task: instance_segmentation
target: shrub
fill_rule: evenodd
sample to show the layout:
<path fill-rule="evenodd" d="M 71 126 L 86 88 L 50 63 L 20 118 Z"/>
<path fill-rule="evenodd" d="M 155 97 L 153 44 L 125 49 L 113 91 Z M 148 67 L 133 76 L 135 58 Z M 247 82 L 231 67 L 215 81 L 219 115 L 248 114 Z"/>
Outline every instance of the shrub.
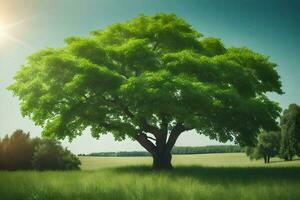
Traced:
<path fill-rule="evenodd" d="M 33 155 L 32 164 L 33 168 L 39 170 L 78 170 L 79 168 L 80 162 L 78 158 L 68 150 L 63 148 L 60 144 L 60 143 L 54 140 L 46 139 L 41 142 L 37 147 Z"/>
<path fill-rule="evenodd" d="M 43 139 L 37 138 L 31 139 L 29 134 L 21 130 L 16 130 L 10 137 L 6 136 L 1 140 L 0 138 L 0 170 L 25 170 L 29 169 L 46 170 L 46 169 L 53 170 L 72 170 L 79 169 L 80 162 L 78 158 L 68 150 L 63 148 L 60 143 L 54 140 L 50 139 Z"/>
<path fill-rule="evenodd" d="M 21 130 L 17 130 L 9 137 L 10 136 L 5 136 L 5 137 L 0 143 L 0 169 L 11 170 L 26 169 L 30 169 L 31 167 L 31 161 L 33 154 L 35 146 L 34 142 L 31 140 L 28 132 L 27 134 Z"/>

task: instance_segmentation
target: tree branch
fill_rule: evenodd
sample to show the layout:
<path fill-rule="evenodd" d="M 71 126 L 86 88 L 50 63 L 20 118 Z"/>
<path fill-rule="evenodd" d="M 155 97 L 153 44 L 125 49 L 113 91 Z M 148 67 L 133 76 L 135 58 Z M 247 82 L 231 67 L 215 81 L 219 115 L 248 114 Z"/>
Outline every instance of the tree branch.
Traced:
<path fill-rule="evenodd" d="M 185 131 L 190 130 L 190 129 L 185 127 L 183 124 L 184 123 L 177 123 L 173 129 L 172 130 L 169 137 L 166 145 L 166 149 L 169 151 L 171 151 L 171 150 L 175 144 L 180 134 Z"/>
<path fill-rule="evenodd" d="M 150 124 L 144 119 L 142 119 L 140 123 L 141 125 L 141 127 L 144 131 L 152 134 L 157 138 L 160 136 L 161 132 L 161 130 L 155 126 L 154 126 Z"/>
<path fill-rule="evenodd" d="M 156 147 L 152 142 L 147 139 L 147 135 L 143 133 L 141 133 L 137 135 L 134 139 L 136 139 L 147 151 L 153 155 L 156 153 Z"/>
<path fill-rule="evenodd" d="M 161 128 L 164 134 L 167 136 L 168 132 L 168 120 L 166 115 L 163 115 L 161 122 Z"/>
<path fill-rule="evenodd" d="M 140 127 L 146 132 L 153 134 L 156 138 L 160 136 L 161 134 L 161 130 L 158 128 L 150 124 L 144 119 L 140 120 Z M 124 113 L 124 114 L 128 116 L 129 118 L 134 119 L 135 116 L 134 115 L 129 109 L 128 106 L 122 104 L 119 98 L 117 97 L 113 97 L 115 98 L 111 100 L 103 98 L 106 101 L 114 104 L 120 108 Z"/>

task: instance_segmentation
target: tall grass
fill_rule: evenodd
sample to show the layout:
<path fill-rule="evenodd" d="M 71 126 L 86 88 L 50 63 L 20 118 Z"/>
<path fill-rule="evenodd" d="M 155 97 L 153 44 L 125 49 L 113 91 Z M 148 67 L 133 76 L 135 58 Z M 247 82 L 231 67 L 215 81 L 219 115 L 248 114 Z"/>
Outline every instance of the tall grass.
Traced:
<path fill-rule="evenodd" d="M 211 155 L 208 164 L 201 166 L 197 165 L 191 166 L 192 162 L 186 166 L 177 162 L 177 167 L 173 170 L 169 172 L 153 172 L 149 166 L 126 166 L 128 163 L 118 166 L 114 162 L 112 168 L 103 168 L 98 170 L 82 171 L 56 172 L 52 171 L 42 172 L 27 171 L 7 172 L 0 172 L 0 200 L 58 200 L 62 199 L 69 200 L 95 200 L 101 199 L 105 200 L 116 199 L 141 199 L 145 200 L 162 199 L 180 199 L 189 200 L 214 199 L 219 200 L 226 199 L 262 199 L 266 200 L 270 199 L 291 199 L 300 200 L 300 174 L 299 161 L 289 162 L 275 162 L 271 165 L 266 166 L 257 162 L 252 163 L 248 161 L 249 165 L 243 162 L 243 156 L 240 155 L 240 167 L 234 164 L 230 165 L 229 162 L 222 165 L 216 165 L 221 162 L 216 159 L 220 155 Z M 232 160 L 236 160 L 237 154 L 231 154 Z M 201 157 L 195 155 L 195 158 L 202 159 Z M 184 156 L 179 159 L 183 162 Z M 227 155 L 227 161 L 231 155 Z"/>

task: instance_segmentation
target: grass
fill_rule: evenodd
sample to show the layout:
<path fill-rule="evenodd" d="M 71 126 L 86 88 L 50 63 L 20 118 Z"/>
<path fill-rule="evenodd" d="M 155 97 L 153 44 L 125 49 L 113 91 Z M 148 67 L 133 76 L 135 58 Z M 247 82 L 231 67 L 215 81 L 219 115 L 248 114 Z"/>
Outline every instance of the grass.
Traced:
<path fill-rule="evenodd" d="M 300 160 L 298 159 L 291 162 L 284 162 L 278 158 L 272 158 L 269 164 L 265 165 L 262 160 L 256 160 L 250 161 L 248 157 L 243 153 L 221 153 L 217 154 L 208 154 L 186 155 L 177 155 L 173 156 L 172 164 L 176 167 L 181 166 L 185 166 L 198 165 L 210 167 L 294 167 L 300 167 Z M 81 168 L 84 170 L 96 170 L 106 168 L 119 167 L 128 166 L 132 166 L 151 165 L 152 161 L 152 157 L 81 157 L 82 164 Z"/>
<path fill-rule="evenodd" d="M 244 154 L 236 153 L 231 154 L 213 154 L 182 156 L 174 156 L 174 164 L 176 168 L 169 172 L 153 172 L 150 168 L 151 158 L 144 157 L 138 158 L 134 158 L 82 157 L 82 171 L 56 172 L 47 171 L 47 172 L 22 171 L 14 172 L 0 172 L 0 199 L 7 200 L 61 200 L 66 199 L 79 200 L 140 199 L 146 200 L 159 199 L 182 199 L 187 200 L 216 199 L 220 200 L 224 199 L 261 199 L 265 200 L 272 199 L 287 199 L 296 200 L 300 199 L 300 160 L 289 162 L 283 162 L 278 159 L 274 159 L 272 163 L 265 165 L 260 161 L 249 161 Z"/>

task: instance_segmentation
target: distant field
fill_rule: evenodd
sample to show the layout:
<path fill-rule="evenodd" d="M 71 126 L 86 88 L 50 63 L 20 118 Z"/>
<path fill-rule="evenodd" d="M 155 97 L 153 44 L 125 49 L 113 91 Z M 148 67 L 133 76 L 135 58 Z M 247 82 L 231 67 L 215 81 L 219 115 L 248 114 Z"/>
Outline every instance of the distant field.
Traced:
<path fill-rule="evenodd" d="M 233 167 L 231 166 L 240 167 L 285 167 L 289 167 L 296 166 L 300 167 L 300 160 L 296 160 L 292 162 L 285 162 L 278 158 L 272 158 L 269 164 L 265 165 L 262 160 L 254 161 L 256 160 L 250 161 L 249 158 L 243 153 L 220 153 L 215 154 L 209 154 L 187 155 L 174 155 L 172 162 L 174 166 L 186 166 L 197 165 L 213 167 Z M 151 165 L 152 161 L 152 157 L 80 157 L 82 164 L 81 168 L 84 170 L 93 170 L 106 168 L 113 167 L 118 167 L 136 165 L 134 166 L 147 165 Z"/>
<path fill-rule="evenodd" d="M 153 172 L 149 167 L 151 161 L 151 157 L 81 157 L 82 163 L 82 171 L 65 172 L 34 172 L 30 171 L 8 172 L 0 172 L 0 200 L 7 200 L 85 200 L 134 199 L 149 200 L 158 199 L 208 200 L 212 199 L 219 200 L 234 200 L 243 199 L 252 200 L 256 199 L 269 200 L 279 199 L 290 200 L 300 200 L 300 160 L 289 162 L 283 162 L 278 159 L 273 159 L 273 162 L 267 165 L 263 164 L 262 161 L 249 161 L 243 153 L 229 153 L 227 154 L 211 154 L 174 156 L 174 164 L 176 168 L 169 172 Z"/>

